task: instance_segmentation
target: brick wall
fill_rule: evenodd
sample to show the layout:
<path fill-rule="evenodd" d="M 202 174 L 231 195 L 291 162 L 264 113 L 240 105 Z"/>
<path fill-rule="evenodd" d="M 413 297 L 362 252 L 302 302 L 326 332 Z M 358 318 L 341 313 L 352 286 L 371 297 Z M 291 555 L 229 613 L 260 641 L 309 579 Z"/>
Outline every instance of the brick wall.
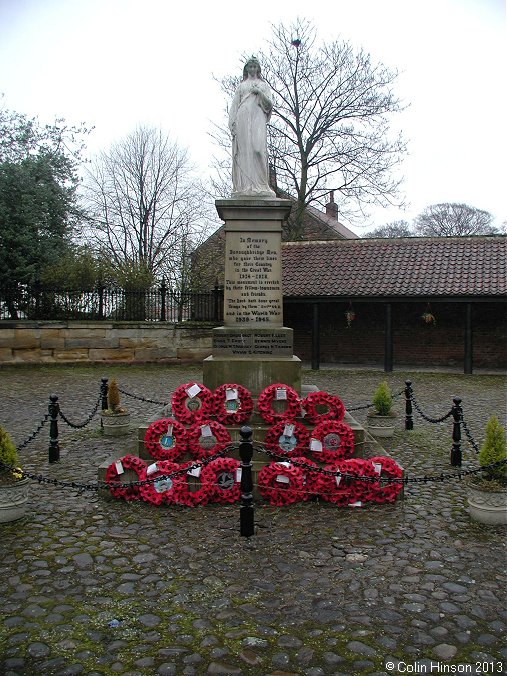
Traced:
<path fill-rule="evenodd" d="M 421 317 L 427 306 L 421 302 L 407 303 L 392 303 L 393 357 L 395 365 L 416 364 L 423 366 L 462 366 L 464 358 L 465 320 L 466 305 L 462 303 L 434 303 L 431 309 L 436 318 L 436 325 L 426 325 Z M 384 305 L 380 303 L 354 303 L 356 318 L 348 329 L 345 315 L 349 303 L 322 303 L 320 313 L 320 362 L 362 364 L 384 367 Z M 507 368 L 507 309 L 504 303 L 474 303 L 472 316 L 473 336 L 473 366 L 479 368 Z M 311 361 L 312 308 L 310 304 L 284 303 L 284 324 L 294 329 L 294 352 L 304 361 Z"/>

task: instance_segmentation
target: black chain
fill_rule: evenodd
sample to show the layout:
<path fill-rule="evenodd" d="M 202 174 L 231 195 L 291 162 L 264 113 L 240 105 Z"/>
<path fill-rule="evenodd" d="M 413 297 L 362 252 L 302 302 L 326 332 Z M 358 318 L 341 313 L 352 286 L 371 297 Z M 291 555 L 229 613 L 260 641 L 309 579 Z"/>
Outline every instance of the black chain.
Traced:
<path fill-rule="evenodd" d="M 23 442 L 17 447 L 17 451 L 20 451 L 26 447 L 40 432 L 50 417 L 48 412 L 41 421 L 39 425 L 33 433 Z"/>
<path fill-rule="evenodd" d="M 428 416 L 423 412 L 415 398 L 411 393 L 410 399 L 414 405 L 415 409 L 421 416 L 424 419 L 428 422 L 435 424 L 440 423 L 444 421 L 449 418 L 452 414 L 452 409 L 446 414 L 440 418 L 432 418 Z"/>
<path fill-rule="evenodd" d="M 98 399 L 92 411 L 86 420 L 82 423 L 74 423 L 69 420 L 60 409 L 59 411 L 59 415 L 69 427 L 76 429 L 81 429 L 88 425 L 96 414 L 100 405 L 102 398 L 102 394 L 100 394 Z"/>
<path fill-rule="evenodd" d="M 474 474 L 496 468 L 501 466 L 507 464 L 507 460 L 504 460 L 471 470 L 463 471 L 456 473 L 436 476 L 412 477 L 369 477 L 353 475 L 337 471 L 335 472 L 297 461 L 292 460 L 286 455 L 277 454 L 265 448 L 261 442 L 254 442 L 254 445 L 259 452 L 263 452 L 270 457 L 274 458 L 278 462 L 289 462 L 293 465 L 310 471 L 329 476 L 340 476 L 347 479 L 358 480 L 371 483 L 380 481 L 382 483 L 401 483 L 405 484 L 412 483 L 425 483 L 431 481 L 441 481 L 460 479 L 464 476 Z"/>
<path fill-rule="evenodd" d="M 163 402 L 149 399 L 149 398 L 144 397 L 133 394 L 118 388 L 118 390 L 120 393 L 137 400 L 145 402 L 163 406 L 167 406 L 170 402 Z"/>
<path fill-rule="evenodd" d="M 361 405 L 354 407 L 345 407 L 348 412 L 368 409 L 374 407 L 374 403 L 368 403 L 370 404 Z M 394 400 L 401 396 L 403 393 L 404 395 L 405 390 L 404 389 L 392 396 L 393 401 Z"/>
<path fill-rule="evenodd" d="M 371 404 L 362 405 L 354 407 L 346 407 L 346 409 L 348 412 L 353 411 L 357 411 L 361 410 L 368 409 L 374 406 L 374 404 L 370 403 Z"/>
<path fill-rule="evenodd" d="M 46 484 L 76 489 L 81 492 L 87 490 L 98 492 L 102 489 L 115 488 L 128 488 L 151 484 L 157 481 L 185 474 L 190 470 L 205 466 L 214 459 L 221 457 L 237 447 L 233 446 L 227 448 L 213 456 L 200 460 L 188 467 L 166 474 L 142 481 L 124 483 L 112 482 L 99 482 L 92 484 L 83 484 L 58 480 L 34 474 L 21 470 L 22 478 L 28 478 Z M 396 483 L 408 484 L 413 483 L 444 482 L 458 479 L 461 480 L 463 476 L 468 476 L 495 469 L 507 464 L 507 459 L 474 469 L 451 474 L 441 474 L 437 476 L 411 477 L 362 477 L 339 472 L 334 472 L 320 468 L 315 468 L 305 463 L 291 462 L 295 465 L 330 476 L 338 476 L 367 482 Z M 19 471 L 19 469 L 4 463 L 0 459 L 0 468 L 10 471 Z M 282 456 L 285 462 L 289 460 L 286 456 Z"/>
<path fill-rule="evenodd" d="M 41 475 L 37 475 L 21 470 L 22 476 L 42 483 L 85 490 L 98 491 L 101 489 L 114 488 L 124 488 L 137 487 L 151 484 L 159 480 L 181 476 L 192 470 L 200 467 L 204 467 L 212 461 L 218 458 L 223 457 L 228 453 L 237 450 L 238 444 L 228 444 L 225 448 L 211 456 L 201 459 L 189 466 L 172 472 L 149 479 L 125 483 L 113 482 L 105 482 L 99 481 L 94 484 L 80 484 L 76 482 L 67 482 L 55 479 L 50 479 Z M 12 471 L 19 469 L 5 463 L 0 460 L 0 468 Z"/>
<path fill-rule="evenodd" d="M 468 428 L 467 424 L 465 420 L 461 420 L 461 424 L 464 430 L 468 440 L 470 444 L 473 448 L 476 453 L 479 453 L 479 447 Z"/>
<path fill-rule="evenodd" d="M 286 455 L 278 454 L 265 448 L 259 441 L 257 446 L 254 442 L 254 444 L 259 452 L 264 452 L 264 453 L 278 462 L 288 462 L 292 465 L 310 471 L 327 476 L 339 476 L 346 479 L 358 479 L 367 483 L 371 483 L 380 481 L 386 483 L 391 483 L 393 478 L 387 477 L 359 477 L 356 475 L 348 474 L 343 472 L 327 470 L 323 468 L 316 467 L 300 461 L 295 461 Z M 401 482 L 398 478 L 397 483 Z M 406 482 L 403 478 L 404 484 Z"/>

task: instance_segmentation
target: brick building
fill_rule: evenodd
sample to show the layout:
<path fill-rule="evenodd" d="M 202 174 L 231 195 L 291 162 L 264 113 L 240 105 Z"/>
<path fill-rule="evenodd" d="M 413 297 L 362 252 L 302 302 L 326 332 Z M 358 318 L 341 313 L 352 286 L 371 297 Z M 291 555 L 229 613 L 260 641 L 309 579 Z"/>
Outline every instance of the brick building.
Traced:
<path fill-rule="evenodd" d="M 284 325 L 294 328 L 294 352 L 303 360 L 311 361 L 313 368 L 318 368 L 319 362 L 365 364 L 383 366 L 386 371 L 405 365 L 416 364 L 423 366 L 462 366 L 465 373 L 471 373 L 474 368 L 507 368 L 507 238 L 503 236 L 474 236 L 476 237 L 365 239 L 319 242 L 290 242 L 282 245 L 284 304 Z M 422 317 L 427 312 L 434 316 L 435 322 L 427 323 Z M 347 323 L 346 311 L 353 311 L 355 317 Z"/>
<path fill-rule="evenodd" d="M 406 365 L 461 367 L 468 374 L 475 368 L 507 368 L 507 239 L 504 235 L 463 237 L 361 239 L 339 222 L 337 206 L 331 192 L 325 213 L 309 207 L 306 214 L 302 241 L 282 241 L 284 305 L 284 324 L 294 329 L 294 353 L 317 368 L 320 362 L 382 366 L 387 371 Z M 194 253 L 194 265 L 204 291 L 223 284 L 225 234 L 222 226 Z M 421 316 L 429 309 L 437 322 L 426 323 Z M 344 313 L 351 309 L 356 317 L 348 323 Z"/>

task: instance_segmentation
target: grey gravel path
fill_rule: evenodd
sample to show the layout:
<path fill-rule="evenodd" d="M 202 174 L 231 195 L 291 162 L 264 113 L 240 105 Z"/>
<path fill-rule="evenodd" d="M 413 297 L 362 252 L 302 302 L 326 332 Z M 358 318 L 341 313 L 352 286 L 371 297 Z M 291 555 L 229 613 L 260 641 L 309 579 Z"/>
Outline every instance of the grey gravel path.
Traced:
<path fill-rule="evenodd" d="M 476 525 L 469 520 L 461 483 L 430 483 L 407 486 L 403 501 L 353 510 L 316 502 L 280 508 L 256 504 L 257 534 L 249 541 L 239 537 L 239 507 L 211 505 L 195 509 L 174 507 L 156 508 L 143 503 L 105 502 L 92 493 L 32 484 L 29 517 L 0 527 L 1 574 L 0 673 L 5 676 L 43 674 L 163 675 L 238 674 L 319 676 L 329 674 L 438 673 L 453 666 L 447 673 L 481 673 L 502 673 L 506 663 L 505 529 Z M 178 384 L 202 377 L 199 367 L 44 367 L 0 369 L 0 422 L 20 445 L 46 413 L 49 394 L 58 394 L 63 412 L 73 421 L 85 420 L 96 400 L 101 376 L 117 377 L 122 389 L 164 402 Z M 417 399 L 428 414 L 437 417 L 448 411 L 454 394 L 461 395 L 469 428 L 480 444 L 487 419 L 494 413 L 506 421 L 506 379 L 500 376 L 417 373 L 392 373 L 387 378 L 395 392 L 411 377 Z M 61 462 L 47 464 L 48 428 L 20 453 L 24 468 L 56 479 L 95 482 L 97 466 L 114 450 L 119 455 L 131 449 L 134 436 L 120 441 L 102 438 L 96 418 L 80 432 L 61 426 Z M 385 448 L 414 476 L 449 473 L 450 422 L 432 426 L 416 417 L 413 433 L 404 432 L 401 419 L 395 437 Z M 304 373 L 304 381 L 339 395 L 348 407 L 368 403 L 383 372 L 325 370 Z M 157 407 L 138 400 L 127 401 L 136 423 L 145 422 L 157 413 Z M 466 468 L 476 463 L 472 449 L 464 442 Z M 354 415 L 363 422 L 366 414 L 362 410 Z"/>

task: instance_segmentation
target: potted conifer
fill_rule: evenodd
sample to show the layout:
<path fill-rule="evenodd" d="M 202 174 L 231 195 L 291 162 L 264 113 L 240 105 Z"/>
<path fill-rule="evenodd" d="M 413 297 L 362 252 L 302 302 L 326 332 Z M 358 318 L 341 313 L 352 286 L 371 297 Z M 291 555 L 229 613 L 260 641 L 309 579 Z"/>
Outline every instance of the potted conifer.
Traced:
<path fill-rule="evenodd" d="M 471 517 L 478 522 L 493 525 L 507 525 L 507 445 L 504 428 L 500 424 L 496 416 L 491 416 L 485 428 L 485 438 L 478 457 L 480 466 L 485 467 L 497 463 L 504 463 L 467 478 L 468 507 Z"/>
<path fill-rule="evenodd" d="M 395 427 L 394 422 L 397 414 L 392 411 L 393 398 L 387 381 L 382 381 L 378 386 L 374 394 L 372 401 L 375 410 L 368 412 L 368 430 L 373 436 L 382 437 L 389 437 L 393 436 Z"/>
<path fill-rule="evenodd" d="M 126 409 L 121 406 L 119 389 L 117 381 L 113 378 L 108 387 L 108 392 L 107 396 L 108 408 L 101 412 L 101 418 L 103 431 L 106 436 L 122 436 L 128 434 L 130 430 L 130 414 Z"/>
<path fill-rule="evenodd" d="M 24 477 L 20 467 L 18 467 L 18 458 L 16 449 L 7 432 L 0 425 L 0 523 L 10 522 L 19 519 L 25 515 L 27 507 L 29 479 Z"/>

